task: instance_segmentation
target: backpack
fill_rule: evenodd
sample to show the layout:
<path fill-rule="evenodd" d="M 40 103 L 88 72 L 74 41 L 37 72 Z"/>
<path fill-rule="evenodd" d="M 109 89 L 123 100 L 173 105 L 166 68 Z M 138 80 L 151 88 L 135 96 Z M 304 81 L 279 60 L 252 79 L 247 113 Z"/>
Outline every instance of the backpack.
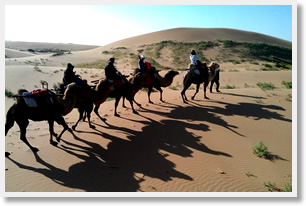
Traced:
<path fill-rule="evenodd" d="M 152 67 L 151 63 L 150 63 L 146 61 L 145 63 L 146 67 L 147 70 L 148 68 L 148 70 L 152 68 Z"/>

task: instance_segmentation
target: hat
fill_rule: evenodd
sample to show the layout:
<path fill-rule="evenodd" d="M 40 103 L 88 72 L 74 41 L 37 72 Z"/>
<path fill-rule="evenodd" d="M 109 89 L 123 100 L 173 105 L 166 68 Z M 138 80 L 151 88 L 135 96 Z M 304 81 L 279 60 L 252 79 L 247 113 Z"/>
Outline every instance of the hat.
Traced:
<path fill-rule="evenodd" d="M 146 58 L 145 55 L 141 55 L 140 58 L 145 59 Z"/>
<path fill-rule="evenodd" d="M 196 53 L 195 50 L 192 50 L 191 53 L 193 55 L 197 54 Z"/>
<path fill-rule="evenodd" d="M 115 62 L 115 58 L 113 57 L 108 60 L 113 62 L 114 60 Z"/>
<path fill-rule="evenodd" d="M 68 63 L 67 66 L 67 68 L 72 69 L 75 67 L 70 63 Z"/>

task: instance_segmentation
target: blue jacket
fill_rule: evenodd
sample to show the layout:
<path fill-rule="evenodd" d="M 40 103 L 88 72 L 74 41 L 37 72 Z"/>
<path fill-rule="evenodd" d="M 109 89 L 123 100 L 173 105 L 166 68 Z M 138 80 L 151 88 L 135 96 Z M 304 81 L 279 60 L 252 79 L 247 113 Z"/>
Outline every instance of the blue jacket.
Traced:
<path fill-rule="evenodd" d="M 138 62 L 138 68 L 142 71 L 146 70 L 145 64 L 143 60 L 139 59 Z"/>

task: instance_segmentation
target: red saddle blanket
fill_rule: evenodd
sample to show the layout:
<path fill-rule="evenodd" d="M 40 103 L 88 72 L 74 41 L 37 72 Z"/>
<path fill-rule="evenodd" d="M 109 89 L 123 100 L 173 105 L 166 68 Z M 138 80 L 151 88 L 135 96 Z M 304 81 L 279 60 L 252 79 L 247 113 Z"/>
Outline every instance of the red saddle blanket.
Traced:
<path fill-rule="evenodd" d="M 34 96 L 41 96 L 39 97 L 43 96 L 47 96 L 48 94 L 48 90 L 46 89 L 37 89 L 32 91 L 31 90 L 31 94 Z"/>

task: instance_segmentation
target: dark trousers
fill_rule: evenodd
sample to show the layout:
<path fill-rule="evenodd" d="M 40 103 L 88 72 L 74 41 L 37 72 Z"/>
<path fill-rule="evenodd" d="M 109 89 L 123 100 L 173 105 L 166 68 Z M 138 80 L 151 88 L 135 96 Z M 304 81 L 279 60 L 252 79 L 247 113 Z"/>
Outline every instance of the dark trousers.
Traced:
<path fill-rule="evenodd" d="M 219 90 L 219 88 L 220 84 L 218 79 L 213 79 L 211 82 L 210 88 L 210 92 L 212 92 L 213 85 L 215 82 L 217 86 L 216 89 L 217 93 Z"/>

